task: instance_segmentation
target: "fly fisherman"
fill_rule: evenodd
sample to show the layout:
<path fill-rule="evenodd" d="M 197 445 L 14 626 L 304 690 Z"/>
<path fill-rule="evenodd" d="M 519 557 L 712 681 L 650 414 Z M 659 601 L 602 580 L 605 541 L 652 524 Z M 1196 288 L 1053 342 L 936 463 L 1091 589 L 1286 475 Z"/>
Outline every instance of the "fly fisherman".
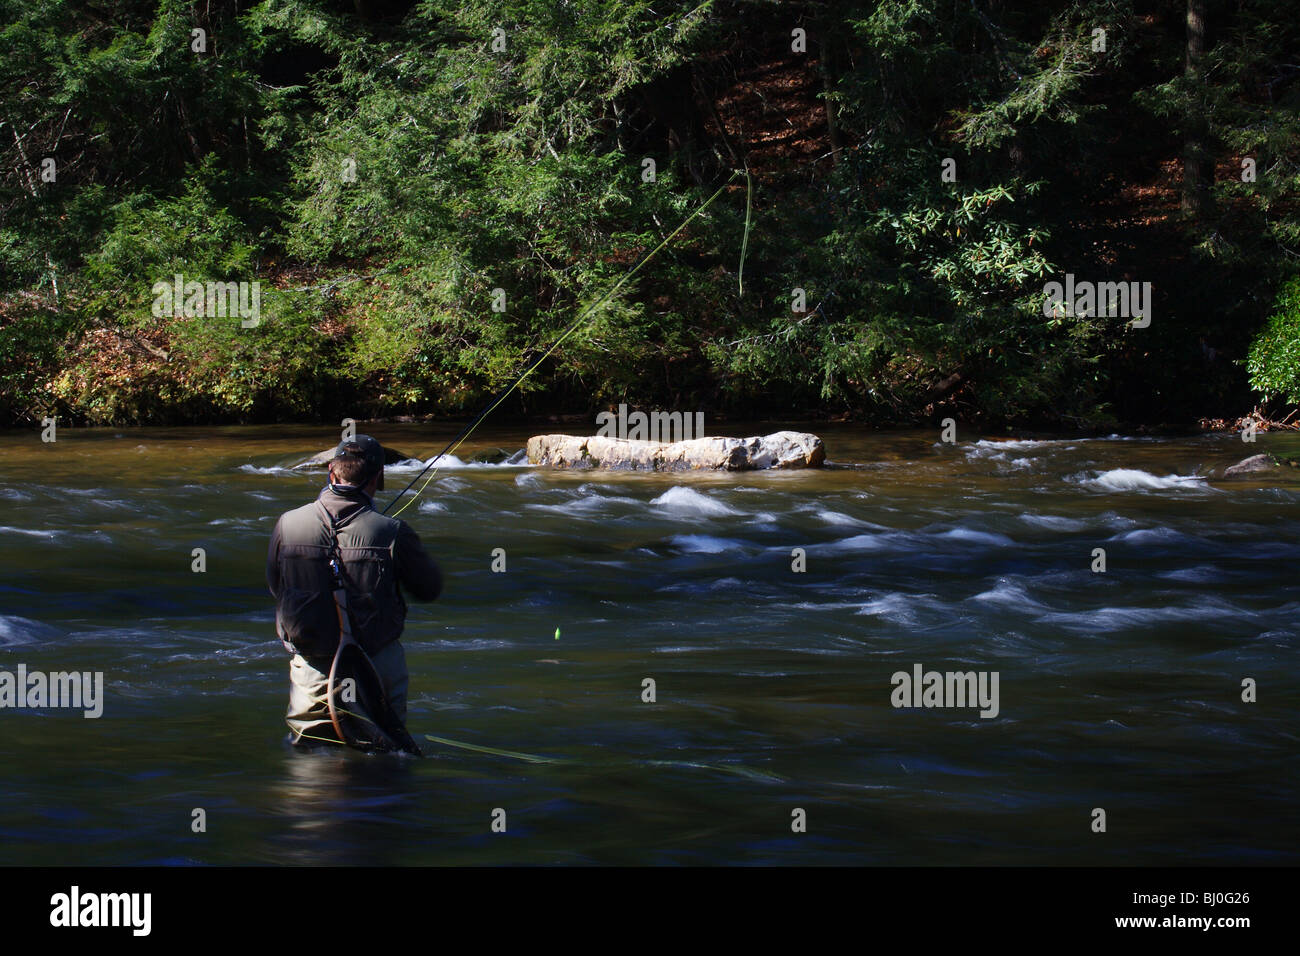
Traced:
<path fill-rule="evenodd" d="M 277 602 L 277 634 L 292 656 L 290 699 L 286 717 L 293 745 L 312 746 L 321 741 L 339 741 L 329 708 L 331 662 L 339 646 L 344 614 L 354 639 L 371 659 L 397 721 L 405 723 L 408 674 L 404 651 L 399 642 L 407 611 L 399 585 L 415 600 L 432 601 L 441 593 L 442 577 L 438 565 L 425 551 L 415 531 L 403 521 L 381 515 L 372 506 L 372 495 L 383 488 L 384 450 L 378 441 L 363 434 L 340 444 L 328 466 L 328 483 L 315 502 L 282 514 L 275 527 L 268 551 L 267 582 Z M 338 608 L 334 594 L 336 577 L 330 567 L 331 555 L 338 556 L 347 609 Z"/>

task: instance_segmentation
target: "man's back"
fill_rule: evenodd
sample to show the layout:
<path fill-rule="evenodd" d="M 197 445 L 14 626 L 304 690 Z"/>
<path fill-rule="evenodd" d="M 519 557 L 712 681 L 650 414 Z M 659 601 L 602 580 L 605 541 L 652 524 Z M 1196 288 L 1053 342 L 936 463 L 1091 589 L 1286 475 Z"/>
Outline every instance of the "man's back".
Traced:
<path fill-rule="evenodd" d="M 369 673 L 383 683 L 377 716 L 388 730 L 405 721 L 408 674 L 400 640 L 407 613 L 402 588 L 417 600 L 433 600 L 441 593 L 442 577 L 437 565 L 425 552 L 416 533 L 406 524 L 373 511 L 371 496 L 382 488 L 386 450 L 371 436 L 356 435 L 341 442 L 329 464 L 329 483 L 315 502 L 282 514 L 270 541 L 266 573 L 269 588 L 277 601 L 277 634 L 293 656 L 290 665 L 290 701 L 286 718 L 295 745 L 322 742 L 363 744 L 360 736 L 354 740 L 342 727 L 337 697 L 348 671 Z M 344 623 L 352 640 L 343 641 Z M 348 712 L 350 720 L 366 716 Z M 356 709 L 359 701 L 344 701 Z M 334 597 L 340 584 L 345 593 Z"/>
<path fill-rule="evenodd" d="M 437 565 L 424 550 L 417 535 L 405 522 L 379 515 L 363 492 L 346 486 L 326 486 L 317 501 L 283 514 L 277 523 L 268 552 L 267 577 L 271 592 L 277 599 L 277 628 L 282 640 L 307 657 L 332 653 L 338 637 L 338 623 L 332 596 L 332 581 L 328 567 L 330 533 L 322 507 L 334 524 L 343 565 L 354 636 L 365 651 L 373 654 L 401 636 L 407 610 L 399 584 L 416 600 L 431 601 L 441 593 L 442 579 Z"/>

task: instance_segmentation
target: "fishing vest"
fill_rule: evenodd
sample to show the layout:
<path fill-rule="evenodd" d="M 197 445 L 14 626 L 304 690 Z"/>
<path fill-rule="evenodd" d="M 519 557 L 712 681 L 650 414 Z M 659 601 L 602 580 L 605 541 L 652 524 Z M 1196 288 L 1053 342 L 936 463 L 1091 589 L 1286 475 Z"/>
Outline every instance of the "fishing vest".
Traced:
<path fill-rule="evenodd" d="M 330 568 L 331 538 L 336 536 L 343 567 L 343 579 L 354 638 L 367 653 L 372 655 L 400 637 L 406 617 L 406 604 L 398 587 L 393 549 L 401 523 L 364 506 L 341 518 L 335 517 L 320 500 L 284 514 L 280 520 L 280 540 L 278 552 L 279 586 L 276 620 L 278 634 L 286 649 L 310 659 L 332 657 L 340 639 L 340 624 L 333 594 L 334 581 Z M 328 522 L 333 518 L 333 534 Z"/>

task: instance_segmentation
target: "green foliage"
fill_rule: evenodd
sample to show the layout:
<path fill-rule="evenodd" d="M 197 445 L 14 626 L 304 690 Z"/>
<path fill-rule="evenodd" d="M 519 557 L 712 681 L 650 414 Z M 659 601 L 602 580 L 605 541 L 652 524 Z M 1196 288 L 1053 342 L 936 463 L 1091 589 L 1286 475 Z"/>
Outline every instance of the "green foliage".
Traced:
<path fill-rule="evenodd" d="M 201 317 L 180 319 L 171 325 L 173 360 L 182 360 L 189 371 L 184 383 L 189 396 L 203 396 L 214 403 L 216 410 L 245 417 L 269 396 L 275 396 L 280 414 L 301 415 L 313 412 L 328 385 L 326 381 L 314 381 L 319 369 L 334 366 L 338 358 L 331 338 L 315 327 L 320 317 L 319 298 L 312 290 L 289 291 L 263 288 L 261 295 L 261 314 L 257 325 L 246 329 L 236 317 Z"/>
<path fill-rule="evenodd" d="M 785 261 L 766 290 L 777 308 L 753 317 L 738 334 L 710 343 L 708 357 L 730 372 L 731 387 L 742 394 L 756 383 L 788 382 L 806 403 L 851 407 L 881 421 L 916 420 L 943 406 L 998 419 L 1093 419 L 1099 414 L 1096 359 L 1107 352 L 1106 329 L 1090 318 L 1047 320 L 1041 314 L 1043 284 L 1058 268 L 1049 256 L 1053 212 L 1042 200 L 1048 183 L 1017 174 L 986 153 L 1013 135 L 1030 147 L 1057 139 L 1055 130 L 1090 112 L 1075 102 L 1090 33 L 1056 18 L 1042 28 L 1052 43 L 1062 43 L 1051 65 L 1033 66 L 1034 51 L 1049 44 L 1014 41 L 974 9 L 954 16 L 943 4 L 913 1 L 880 3 L 868 18 L 850 21 L 860 43 L 863 68 L 842 78 L 836 94 L 842 124 L 858 142 L 833 173 L 821 208 L 789 206 L 766 229 L 782 237 L 821 233 L 816 244 L 795 253 L 791 243 L 758 242 L 755 257 Z M 805 288 L 809 312 L 791 313 L 788 289 Z M 956 163 L 957 182 L 943 182 L 940 173 L 949 158 Z M 944 145 L 940 126 L 956 123 L 952 141 Z"/>
<path fill-rule="evenodd" d="M 1098 112 L 1100 108 L 1083 100 L 1086 82 L 1104 68 L 1113 70 L 1121 66 L 1127 57 L 1126 28 L 1132 28 L 1132 11 L 1127 0 L 1099 0 L 1071 5 L 1055 14 L 1032 43 L 1009 35 L 983 16 L 976 15 L 992 40 L 999 69 L 989 92 L 970 108 L 956 110 L 961 122 L 957 135 L 970 148 L 993 148 L 1023 135 L 1032 125 L 1073 126 Z M 1104 39 L 1105 52 L 1094 48 Z"/>
<path fill-rule="evenodd" d="M 1191 116 L 1206 124 L 1218 161 L 1228 166 L 1227 175 L 1216 176 L 1215 193 L 1219 208 L 1232 210 L 1229 218 L 1200 224 L 1195 247 L 1201 257 L 1222 260 L 1227 267 L 1240 267 L 1234 283 L 1248 282 L 1252 296 L 1263 296 L 1281 280 L 1278 268 L 1300 243 L 1300 219 L 1295 212 L 1300 199 L 1300 86 L 1295 65 L 1280 52 L 1300 49 L 1300 22 L 1295 15 L 1294 5 L 1284 0 L 1253 0 L 1218 30 L 1206 54 L 1204 72 L 1213 82 L 1198 82 L 1181 73 L 1138 93 L 1136 99 L 1158 117 L 1169 122 L 1176 133 L 1185 134 Z M 1253 174 L 1245 174 L 1244 159 L 1252 160 Z"/>
<path fill-rule="evenodd" d="M 112 208 L 97 249 L 87 256 L 84 277 L 88 289 L 93 290 L 90 308 L 125 316 L 131 314 L 132 308 L 153 300 L 151 289 L 155 282 L 170 282 L 176 272 L 195 280 L 238 280 L 250 274 L 255 252 L 243 224 L 227 208 L 215 201 L 204 180 L 212 165 L 208 163 L 188 181 L 184 195 L 159 199 L 137 192 Z"/>
<path fill-rule="evenodd" d="M 0 304 L 0 409 L 8 409 L 15 420 L 34 422 L 56 410 L 55 397 L 46 387 L 52 371 L 63 358 L 64 342 L 79 329 L 76 317 L 56 311 L 34 296 L 12 298 Z"/>
<path fill-rule="evenodd" d="M 352 340 L 355 366 L 384 379 L 397 403 L 462 407 L 499 388 L 521 370 L 658 239 L 643 226 L 684 217 L 692 197 L 678 192 L 670 169 L 649 189 L 638 181 L 639 162 L 610 148 L 607 127 L 611 104 L 620 94 L 681 62 L 701 26 L 707 4 L 656 18 L 641 0 L 568 5 L 516 0 L 487 4 L 429 2 L 415 9 L 387 44 L 337 42 L 341 63 L 324 95 L 326 106 L 305 132 L 306 149 L 293 174 L 299 197 L 287 249 L 309 263 L 382 256 L 401 272 L 379 296 L 366 292 L 371 327 Z M 523 390 L 561 379 L 601 397 L 633 385 L 643 376 L 625 373 L 682 350 L 679 315 L 650 320 L 628 289 L 604 307 Z M 505 30 L 505 51 L 490 50 L 496 28 Z M 492 311 L 495 289 L 505 294 L 504 311 Z"/>
<path fill-rule="evenodd" d="M 1247 367 L 1252 387 L 1264 394 L 1267 400 L 1282 396 L 1291 404 L 1300 404 L 1300 278 L 1293 278 L 1280 290 L 1275 303 L 1275 311 L 1252 343 L 1247 360 Z"/>
<path fill-rule="evenodd" d="M 14 419 L 57 399 L 72 416 L 95 422 L 333 416 L 336 406 L 369 413 L 470 411 L 527 366 L 736 169 L 749 163 L 756 188 L 743 295 L 736 280 L 746 197 L 734 186 L 540 365 L 511 402 L 515 411 L 585 410 L 622 401 L 772 413 L 845 412 L 894 423 L 953 413 L 1004 421 L 1099 421 L 1109 402 L 1146 410 L 1145 395 L 1201 388 L 1184 370 L 1203 350 L 1242 358 L 1300 243 L 1300 78 L 1287 51 L 1300 47 L 1300 28 L 1287 0 L 1254 0 L 1214 9 L 1203 75 L 1185 74 L 1181 3 L 1162 2 L 1140 17 L 1129 0 L 1081 0 L 1044 6 L 913 0 L 777 5 L 757 0 L 424 0 L 409 6 L 309 0 L 191 4 L 182 0 L 0 0 L 0 413 Z M 1140 336 L 1093 317 L 1042 317 L 1042 284 L 1068 271 L 1096 279 L 1153 280 L 1162 312 Z M 264 322 L 154 314 L 152 287 L 179 273 L 188 281 L 261 282 Z M 1219 161 L 1213 216 L 1179 217 L 1150 199 L 1193 128 Z M 1250 350 L 1250 384 L 1271 394 L 1292 394 L 1293 312 L 1286 295 Z M 791 24 L 808 28 L 808 52 L 789 52 Z M 1243 157 L 1256 160 L 1255 180 L 1234 174 Z M 1228 397 L 1234 384 L 1221 371 L 1213 393 Z M 792 311 L 793 289 L 805 290 L 807 312 Z M 56 182 L 38 175 L 47 158 L 57 161 Z M 194 29 L 206 30 L 207 51 L 191 48 Z M 658 164 L 654 182 L 642 181 L 643 160 Z"/>

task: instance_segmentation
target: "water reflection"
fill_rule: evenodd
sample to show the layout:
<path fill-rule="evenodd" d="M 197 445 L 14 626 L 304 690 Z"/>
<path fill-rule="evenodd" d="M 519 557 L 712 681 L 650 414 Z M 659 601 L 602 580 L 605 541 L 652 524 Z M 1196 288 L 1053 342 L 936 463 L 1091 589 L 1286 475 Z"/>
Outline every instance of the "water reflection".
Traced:
<path fill-rule="evenodd" d="M 407 826 L 416 804 L 416 778 L 413 770 L 417 758 L 388 755 L 368 755 L 336 748 L 298 753 L 286 743 L 280 775 L 273 788 L 273 805 L 278 806 L 286 825 L 276 841 L 279 861 L 297 865 L 394 865 L 400 863 L 405 841 L 395 838 L 397 830 Z"/>

